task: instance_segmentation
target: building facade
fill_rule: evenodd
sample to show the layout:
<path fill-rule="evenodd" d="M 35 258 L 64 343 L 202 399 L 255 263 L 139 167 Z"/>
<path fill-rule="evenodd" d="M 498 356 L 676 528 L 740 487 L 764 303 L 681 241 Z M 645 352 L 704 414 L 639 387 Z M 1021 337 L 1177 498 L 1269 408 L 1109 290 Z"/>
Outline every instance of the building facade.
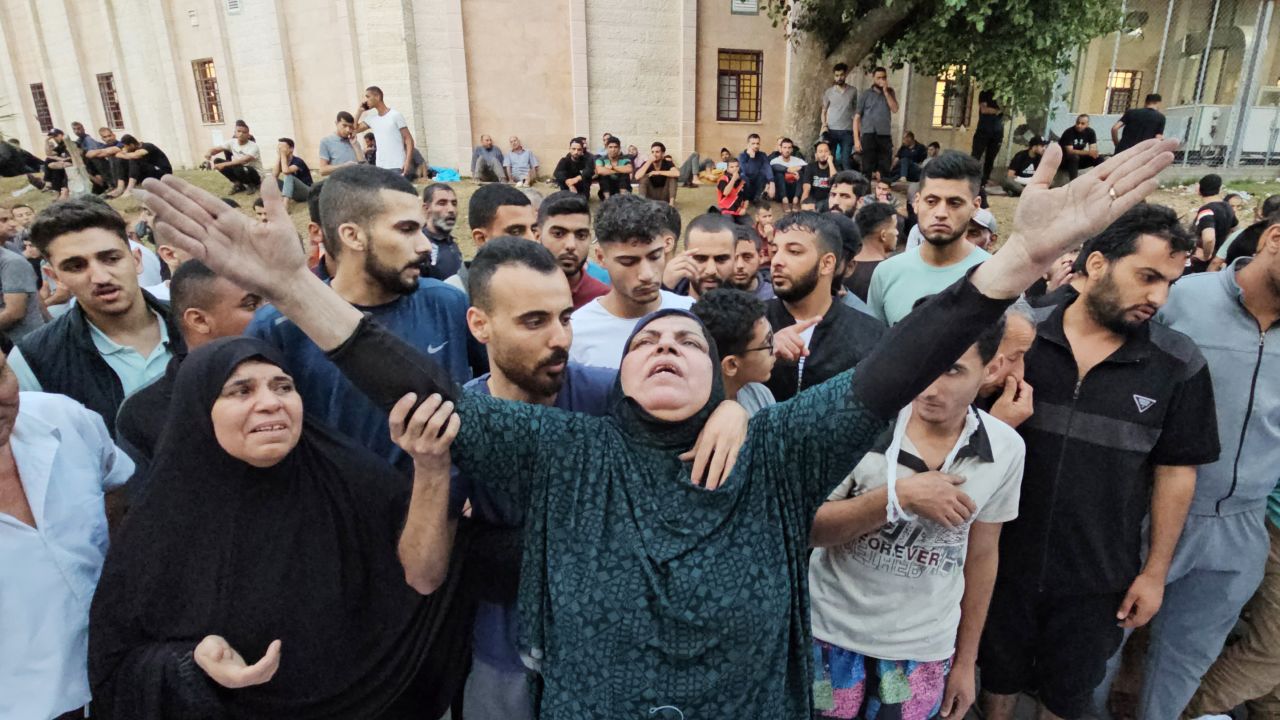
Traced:
<path fill-rule="evenodd" d="M 466 176 L 471 148 L 487 133 L 504 149 L 513 134 L 537 154 L 547 175 L 574 135 L 586 136 L 593 151 L 606 131 L 643 150 L 659 139 L 680 159 L 695 151 L 714 158 L 722 146 L 738 152 L 750 132 L 759 132 L 769 148 L 781 131 L 791 69 L 789 43 L 757 0 L 113 0 L 0 0 L 0 121 L 0 132 L 38 150 L 48 129 L 80 121 L 90 128 L 109 126 L 158 144 L 180 165 L 195 166 L 209 147 L 229 140 L 236 119 L 247 121 L 271 161 L 276 137 L 293 137 L 300 155 L 311 162 L 339 110 L 355 111 L 366 85 L 380 85 L 389 105 L 401 111 L 432 165 L 458 168 Z M 1126 0 L 1127 31 L 1101 37 L 1078 51 L 1077 72 L 1060 81 L 1062 98 L 1050 109 L 1049 132 L 1062 132 L 1075 112 L 1096 113 L 1100 140 L 1118 113 L 1150 91 L 1164 92 L 1172 129 L 1191 138 L 1209 132 L 1206 152 L 1228 153 L 1233 120 L 1245 119 L 1246 159 L 1274 144 L 1280 121 L 1280 19 L 1270 20 L 1276 0 Z M 938 77 L 913 74 L 909 66 L 892 73 L 903 106 L 895 119 L 895 136 L 912 129 L 921 142 L 968 150 L 976 117 L 977 90 L 953 72 Z M 865 89 L 868 79 L 855 72 L 854 84 Z"/>

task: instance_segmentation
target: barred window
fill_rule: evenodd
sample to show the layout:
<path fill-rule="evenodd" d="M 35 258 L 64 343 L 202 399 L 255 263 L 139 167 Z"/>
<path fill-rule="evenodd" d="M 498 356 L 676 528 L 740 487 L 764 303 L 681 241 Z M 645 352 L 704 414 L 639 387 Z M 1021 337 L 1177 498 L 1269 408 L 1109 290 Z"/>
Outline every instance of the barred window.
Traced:
<path fill-rule="evenodd" d="M 107 126 L 113 129 L 124 129 L 124 122 L 122 111 L 120 107 L 112 73 L 103 73 L 96 76 L 102 102 Z"/>
<path fill-rule="evenodd" d="M 1142 72 L 1133 70 L 1118 70 L 1109 72 L 1104 106 L 1106 114 L 1122 114 L 1126 111 L 1136 106 L 1137 99 L 1141 88 Z"/>
<path fill-rule="evenodd" d="M 717 121 L 759 122 L 761 116 L 762 52 L 746 50 L 720 50 L 718 56 L 717 102 Z"/>
<path fill-rule="evenodd" d="M 954 128 L 968 125 L 970 105 L 970 84 L 967 74 L 967 68 L 962 65 L 952 65 L 943 69 L 936 78 L 932 119 L 932 126 L 936 128 Z"/>
<path fill-rule="evenodd" d="M 42 83 L 32 83 L 30 88 L 39 126 L 42 133 L 47 133 L 53 129 L 53 123 L 45 91 Z"/>
<path fill-rule="evenodd" d="M 220 124 L 224 123 L 215 68 L 212 59 L 201 59 L 192 62 L 203 124 Z"/>

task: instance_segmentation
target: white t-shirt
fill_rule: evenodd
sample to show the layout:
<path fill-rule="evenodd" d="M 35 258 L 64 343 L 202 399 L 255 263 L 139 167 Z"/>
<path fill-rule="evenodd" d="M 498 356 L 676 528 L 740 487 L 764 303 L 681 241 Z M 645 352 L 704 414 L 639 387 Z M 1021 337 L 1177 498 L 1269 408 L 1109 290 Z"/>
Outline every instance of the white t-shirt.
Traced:
<path fill-rule="evenodd" d="M 798 177 L 801 169 L 807 165 L 806 161 L 796 156 L 786 159 L 779 155 L 771 160 L 771 168 L 776 169 L 781 169 L 785 172 L 795 173 Z"/>
<path fill-rule="evenodd" d="M 400 130 L 407 127 L 407 122 L 400 112 L 389 107 L 386 115 L 379 115 L 376 110 L 369 110 L 360 118 L 374 134 L 376 143 L 376 163 L 377 167 L 399 171 L 403 169 L 406 160 L 404 145 Z"/>
<path fill-rule="evenodd" d="M 570 351 L 570 360 L 580 364 L 615 369 L 619 369 L 627 337 L 631 335 L 639 318 L 620 318 L 607 311 L 601 303 L 600 297 L 575 310 L 571 316 L 573 339 Z M 662 309 L 674 308 L 688 310 L 694 303 L 693 299 L 663 290 L 660 293 Z"/>
<path fill-rule="evenodd" d="M 129 244 L 131 249 L 139 252 L 141 256 L 141 270 L 138 276 L 139 284 L 144 287 L 150 287 L 162 282 L 161 271 L 161 261 L 155 251 L 140 243 L 130 240 Z"/>
<path fill-rule="evenodd" d="M 155 285 L 142 288 L 147 292 L 160 301 L 171 302 L 171 296 L 170 287 L 167 281 Z"/>
<path fill-rule="evenodd" d="M 939 661 L 952 657 L 960 618 L 969 525 L 953 530 L 921 518 L 913 521 L 900 520 L 844 545 L 813 550 L 809 567 L 813 637 L 848 650 L 883 660 Z M 971 423 L 958 441 L 961 449 L 947 471 L 967 479 L 961 488 L 979 508 L 969 522 L 1002 523 L 1017 517 L 1025 451 L 1023 440 L 1011 427 L 980 410 L 977 423 Z M 854 497 L 887 484 L 884 437 L 827 499 L 833 501 Z M 898 479 L 916 474 L 924 466 L 914 445 L 904 437 L 897 467 Z"/>

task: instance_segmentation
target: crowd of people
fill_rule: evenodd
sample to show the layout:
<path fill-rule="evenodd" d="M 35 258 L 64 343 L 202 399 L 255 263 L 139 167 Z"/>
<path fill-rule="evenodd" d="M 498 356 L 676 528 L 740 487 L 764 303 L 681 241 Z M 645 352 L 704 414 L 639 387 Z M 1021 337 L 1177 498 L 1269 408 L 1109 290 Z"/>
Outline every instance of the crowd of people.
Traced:
<path fill-rule="evenodd" d="M 1012 227 L 1004 233 L 985 201 L 1003 116 L 994 97 L 984 93 L 972 155 L 921 144 L 908 132 L 895 157 L 889 127 L 898 102 L 882 68 L 860 96 L 841 64 L 823 101 L 824 135 L 808 160 L 789 138 L 767 155 L 754 133 L 741 155 L 678 164 L 657 141 L 645 156 L 609 132 L 594 153 L 579 136 L 549 176 L 559 191 L 540 196 L 538 159 L 513 136 L 505 153 L 486 135 L 472 154 L 471 261 L 453 236 L 461 210 L 456 188 L 437 182 L 415 189 L 424 164 L 403 118 L 371 87 L 356 112 L 339 112 L 313 170 L 286 136 L 269 171 L 247 123 L 203 158 L 240 193 L 258 193 L 254 215 L 177 177 L 159 147 L 106 129 L 54 148 L 93 185 L 76 194 L 47 159 L 38 178 L 64 197 L 42 210 L 0 207 L 0 328 L 7 344 L 0 365 L 1 716 L 19 718 L 470 718 L 859 718 L 873 720 L 981 717 L 1011 720 L 1020 694 L 1033 696 L 1043 719 L 1105 714 L 1162 720 L 1223 713 L 1251 701 L 1251 717 L 1280 716 L 1280 342 L 1280 196 L 1248 202 L 1208 174 L 1194 218 L 1145 201 L 1174 155 L 1150 114 L 1125 115 L 1115 156 L 1100 157 L 1086 116 L 1051 145 L 1037 137 L 995 182 L 1019 197 Z M 700 179 L 716 186 L 715 206 L 687 220 L 675 206 L 677 187 Z M 103 200 L 129 191 L 145 212 L 130 223 Z M 300 239 L 288 209 L 306 202 L 310 224 Z"/>

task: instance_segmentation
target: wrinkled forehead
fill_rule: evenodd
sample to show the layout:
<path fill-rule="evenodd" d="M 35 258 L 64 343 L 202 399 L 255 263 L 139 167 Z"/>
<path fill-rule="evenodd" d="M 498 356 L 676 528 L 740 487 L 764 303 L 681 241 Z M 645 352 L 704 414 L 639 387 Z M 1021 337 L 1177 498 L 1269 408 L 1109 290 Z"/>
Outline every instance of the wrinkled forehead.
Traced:
<path fill-rule="evenodd" d="M 705 341 L 706 337 L 701 324 L 691 318 L 681 315 L 667 315 L 652 320 L 636 332 L 635 338 L 650 336 L 662 337 L 667 336 L 681 336 L 692 334 Z"/>

